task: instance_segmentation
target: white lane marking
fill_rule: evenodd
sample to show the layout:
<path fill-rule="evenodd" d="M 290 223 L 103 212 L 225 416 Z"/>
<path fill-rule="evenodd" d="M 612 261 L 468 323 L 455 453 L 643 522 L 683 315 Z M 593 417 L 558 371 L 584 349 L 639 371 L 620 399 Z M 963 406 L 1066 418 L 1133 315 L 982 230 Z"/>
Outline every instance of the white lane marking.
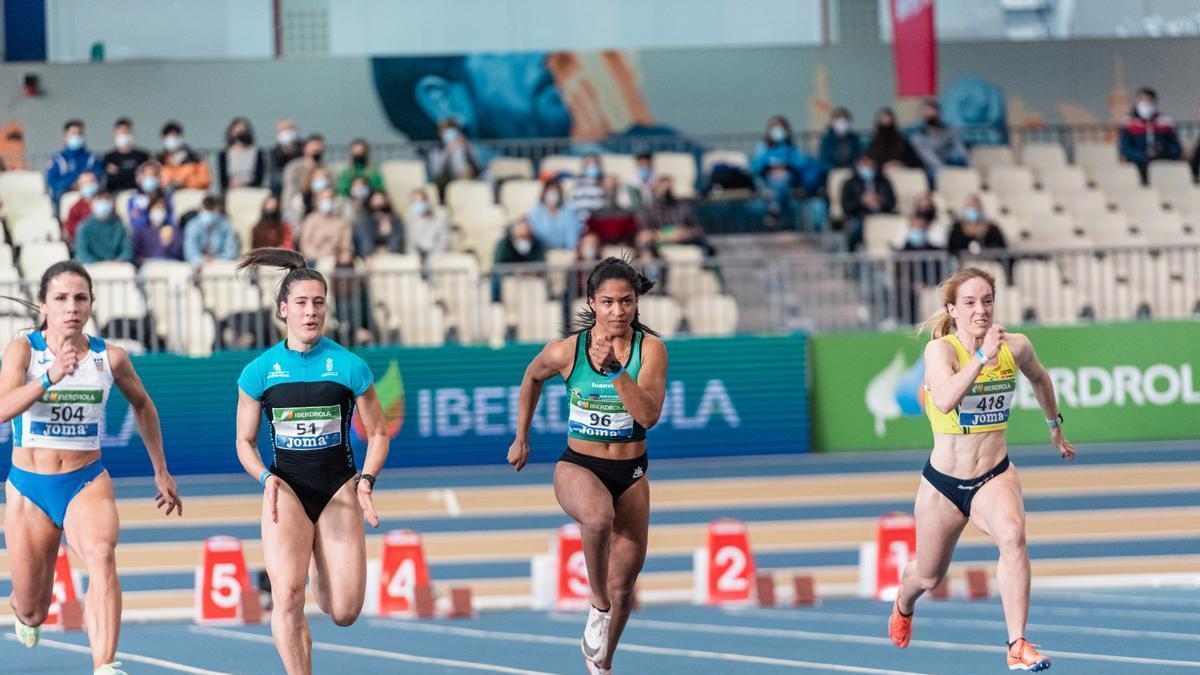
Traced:
<path fill-rule="evenodd" d="M 891 646 L 891 641 L 887 638 L 784 629 L 754 628 L 737 626 L 637 619 L 630 619 L 628 626 L 679 632 L 709 633 L 724 635 L 744 635 L 762 637 L 770 637 Z M 1047 655 L 1086 660 L 1184 667 L 1200 667 L 1200 661 L 1187 661 L 1061 651 L 1046 651 Z M 951 651 L 969 651 L 993 653 L 1007 653 L 1004 647 L 937 641 L 912 640 L 909 646 Z M 550 616 L 552 620 L 566 621 L 567 617 Z"/>
<path fill-rule="evenodd" d="M 452 517 L 457 518 L 463 513 L 458 499 L 455 490 L 451 489 L 446 489 L 444 492 L 444 497 L 448 513 Z"/>
<path fill-rule="evenodd" d="M 491 664 L 423 656 L 319 641 L 312 641 L 312 649 L 317 650 L 350 654 L 404 662 L 453 667 L 496 673 L 506 673 L 514 675 L 555 675 L 547 672 L 513 668 Z M 274 645 L 272 636 L 253 633 L 243 633 L 231 630 L 199 626 L 191 626 L 189 631 L 196 633 L 225 638 Z"/>
<path fill-rule="evenodd" d="M 1200 610 L 1200 601 L 1178 598 L 1131 596 L 1121 594 L 1080 591 L 1051 591 L 1042 591 L 1038 594 L 1065 600 L 1077 600 L 1082 602 L 1122 604 L 1145 606 L 1178 607 L 1185 607 Z M 1200 583 L 1200 576 L 1196 576 L 1197 580 Z"/>
<path fill-rule="evenodd" d="M 622 643 L 617 648 L 622 651 L 691 658 L 778 666 L 832 672 L 842 672 L 875 675 L 926 675 L 913 672 L 784 659 L 723 652 L 716 652 Z M 579 640 L 575 638 L 485 630 L 430 624 L 422 624 L 397 621 L 367 620 L 370 626 L 430 633 L 446 634 L 503 641 L 563 645 L 578 649 Z M 573 617 L 574 621 L 578 622 L 578 617 Z"/>
<path fill-rule="evenodd" d="M 1154 638 L 1171 640 L 1200 641 L 1200 634 L 1120 629 L 1089 626 L 1029 623 L 1027 629 L 1069 634 L 1098 635 L 1127 638 Z M 731 608 L 723 611 L 732 616 L 751 616 L 768 617 L 773 619 L 786 618 L 796 620 L 835 621 L 864 624 L 880 624 L 884 615 L 827 612 L 823 611 L 800 613 L 780 609 L 756 608 L 737 609 Z M 974 619 L 948 618 L 934 618 L 921 616 L 920 623 L 926 625 L 972 626 L 982 628 L 1003 628 L 1007 625 L 1002 621 Z"/>
<path fill-rule="evenodd" d="M 196 675 L 233 675 L 229 673 L 198 668 L 170 661 L 119 651 L 116 655 L 116 660 L 141 663 Z M 42 638 L 37 645 L 75 653 L 91 654 L 91 647 Z M 8 640 L 16 641 L 16 637 L 12 635 L 5 635 Z"/>

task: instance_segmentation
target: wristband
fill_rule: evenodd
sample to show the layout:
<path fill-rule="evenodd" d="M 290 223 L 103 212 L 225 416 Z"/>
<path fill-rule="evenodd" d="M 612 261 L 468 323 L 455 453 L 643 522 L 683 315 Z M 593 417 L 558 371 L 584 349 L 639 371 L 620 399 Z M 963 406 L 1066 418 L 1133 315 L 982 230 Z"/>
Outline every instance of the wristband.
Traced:
<path fill-rule="evenodd" d="M 1060 411 L 1059 413 L 1056 414 L 1055 418 L 1045 420 L 1048 428 L 1052 430 L 1061 426 L 1063 422 L 1063 417 Z"/>
<path fill-rule="evenodd" d="M 606 373 L 606 376 L 611 380 L 615 381 L 621 374 L 625 373 L 625 369 L 622 365 L 617 371 L 610 373 Z"/>
<path fill-rule="evenodd" d="M 265 488 L 265 482 L 267 478 L 273 475 L 269 469 L 263 471 L 260 475 L 260 487 Z"/>
<path fill-rule="evenodd" d="M 53 383 L 50 378 L 48 369 L 42 375 L 40 379 L 40 384 L 44 389 L 48 389 L 52 387 Z"/>
<path fill-rule="evenodd" d="M 976 355 L 980 361 L 981 365 L 986 366 L 988 359 L 981 347 L 976 350 Z"/>
<path fill-rule="evenodd" d="M 358 481 L 366 480 L 370 485 L 373 492 L 376 480 L 376 478 L 374 475 L 367 473 L 363 473 L 359 476 Z M 357 481 L 356 486 L 357 488 Z"/>

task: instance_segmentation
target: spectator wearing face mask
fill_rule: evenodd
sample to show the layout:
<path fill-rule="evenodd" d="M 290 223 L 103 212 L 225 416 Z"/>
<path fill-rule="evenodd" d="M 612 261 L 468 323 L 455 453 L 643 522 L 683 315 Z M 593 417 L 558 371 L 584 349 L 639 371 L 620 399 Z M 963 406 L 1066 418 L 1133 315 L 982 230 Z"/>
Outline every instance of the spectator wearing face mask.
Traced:
<path fill-rule="evenodd" d="M 300 202 L 298 206 L 294 205 L 294 209 L 298 207 L 301 218 L 317 208 L 316 195 L 328 189 L 333 189 L 333 177 L 326 167 L 321 166 L 313 169 L 309 176 L 308 182 L 300 194 Z M 345 214 L 345 207 L 337 197 L 335 192 L 335 200 L 338 204 L 340 213 Z"/>
<path fill-rule="evenodd" d="M 255 146 L 254 132 L 249 120 L 244 117 L 236 117 L 229 124 L 225 133 L 226 146 L 219 155 L 218 166 L 220 186 L 223 193 L 231 188 L 259 187 L 263 185 L 266 168 L 265 152 Z"/>
<path fill-rule="evenodd" d="M 113 130 L 114 149 L 108 152 L 103 159 L 107 190 L 118 195 L 121 191 L 137 189 L 137 168 L 151 158 L 148 152 L 135 146 L 132 120 L 123 117 L 116 120 Z"/>
<path fill-rule="evenodd" d="M 77 188 L 81 197 L 72 206 L 66 219 L 62 222 L 61 229 L 62 240 L 69 245 L 73 245 L 79 225 L 91 214 L 91 202 L 100 189 L 100 185 L 93 173 L 82 173 L 77 181 Z"/>
<path fill-rule="evenodd" d="M 409 203 L 405 220 L 406 232 L 410 250 L 420 255 L 423 261 L 431 254 L 449 251 L 450 233 L 450 223 L 444 214 L 432 208 L 428 195 L 424 189 L 419 188 L 412 191 L 409 196 Z"/>
<path fill-rule="evenodd" d="M 889 108 L 882 108 L 876 113 L 874 134 L 864 153 L 871 157 L 877 167 L 886 170 L 904 168 L 919 168 L 923 165 L 908 139 L 900 132 L 897 126 L 894 112 Z"/>
<path fill-rule="evenodd" d="M 381 191 L 371 192 L 366 201 L 366 207 L 355 222 L 354 239 L 355 256 L 367 258 L 378 252 L 389 253 L 403 253 L 405 249 L 405 231 L 404 224 L 394 212 L 386 194 Z"/>
<path fill-rule="evenodd" d="M 344 215 L 353 222 L 357 222 L 360 216 L 366 214 L 369 208 L 369 200 L 375 192 L 364 177 L 356 177 L 349 188 L 347 198 L 342 200 Z"/>
<path fill-rule="evenodd" d="M 366 140 L 359 138 L 351 142 L 350 149 L 350 164 L 337 175 L 337 191 L 340 196 L 350 196 L 352 185 L 359 180 L 365 181 L 369 193 L 385 190 L 382 175 L 378 168 L 370 162 L 370 147 Z"/>
<path fill-rule="evenodd" d="M 333 259 L 339 267 L 349 267 L 353 261 L 353 227 L 349 220 L 336 212 L 336 194 L 331 186 L 315 192 L 315 209 L 307 215 L 301 225 L 299 251 L 305 258 L 314 263 L 322 259 Z"/>
<path fill-rule="evenodd" d="M 586 224 L 591 215 L 605 207 L 607 201 L 603 181 L 604 176 L 602 171 L 599 154 L 589 154 L 584 156 L 582 162 L 581 175 L 573 187 L 569 203 L 580 219 L 581 224 Z"/>
<path fill-rule="evenodd" d="M 151 197 L 144 224 L 132 227 L 135 263 L 140 265 L 149 260 L 162 259 L 183 261 L 183 236 L 170 214 L 166 200 L 162 195 Z"/>
<path fill-rule="evenodd" d="M 848 250 L 857 250 L 862 244 L 865 219 L 870 215 L 884 213 L 893 213 L 896 208 L 896 198 L 892 185 L 885 175 L 878 171 L 875 160 L 867 153 L 859 157 L 854 174 L 843 183 L 840 196 L 842 208 L 846 218 L 845 227 Z"/>
<path fill-rule="evenodd" d="M 443 199 L 445 195 L 445 188 L 452 180 L 469 180 L 481 178 L 487 164 L 479 150 L 469 142 L 458 123 L 454 119 L 447 118 L 439 122 L 438 126 L 442 147 L 431 152 L 429 163 L 429 172 Z"/>
<path fill-rule="evenodd" d="M 919 305 L 921 294 L 927 289 L 937 285 L 942 277 L 941 260 L 933 256 L 901 256 L 895 267 L 897 312 L 900 321 L 907 324 L 915 323 L 922 315 Z M 909 253 L 928 253 L 942 250 L 929 241 L 929 229 L 933 220 L 929 215 L 928 209 L 917 209 L 910 218 L 903 245 L 897 250 Z"/>
<path fill-rule="evenodd" d="M 966 201 L 960 217 L 953 225 L 948 238 L 947 251 L 952 255 L 966 254 L 971 255 L 978 255 L 986 249 L 997 250 L 1005 250 L 1007 246 L 1004 236 L 998 225 L 984 216 L 981 199 L 976 195 L 971 195 Z"/>
<path fill-rule="evenodd" d="M 493 255 L 493 260 L 496 265 L 544 263 L 546 247 L 535 235 L 528 218 L 521 218 L 508 227 L 504 237 L 497 243 Z M 498 271 L 492 275 L 492 295 L 494 303 L 501 300 L 502 273 Z M 517 271 L 518 275 L 528 273 Z"/>
<path fill-rule="evenodd" d="M 149 212 L 152 202 L 161 201 L 166 210 L 168 221 L 174 222 L 173 204 L 161 181 L 161 165 L 155 160 L 151 159 L 139 167 L 137 173 L 137 191 L 129 198 L 128 209 L 130 225 L 135 231 L 139 228 L 147 226 L 149 222 Z"/>
<path fill-rule="evenodd" d="M 638 233 L 638 225 L 636 213 L 627 206 L 633 202 L 630 196 L 631 188 L 622 185 L 618 177 L 612 174 L 604 176 L 602 184 L 603 190 L 602 196 L 603 202 L 600 208 L 592 210 L 586 224 L 586 230 L 597 234 L 604 244 L 631 244 Z"/>
<path fill-rule="evenodd" d="M 816 229 L 824 222 L 824 199 L 819 196 L 823 186 L 825 172 L 819 161 L 804 154 L 795 143 L 788 119 L 777 115 L 769 120 L 766 136 L 756 147 L 751 162 L 752 173 L 765 184 L 771 195 L 767 210 L 768 217 L 773 220 L 781 220 L 788 223 L 796 222 L 796 205 L 793 199 L 793 192 L 799 193 L 803 200 L 809 225 Z"/>
<path fill-rule="evenodd" d="M 564 204 L 561 186 L 557 180 L 551 180 L 544 185 L 541 200 L 527 216 L 536 237 L 549 249 L 576 250 L 582 230 L 578 216 L 569 204 Z"/>
<path fill-rule="evenodd" d="M 185 189 L 207 190 L 212 182 L 211 170 L 205 159 L 185 144 L 182 125 L 175 121 L 168 121 L 161 130 L 163 150 L 157 157 L 162 166 L 162 180 L 168 190 Z"/>
<path fill-rule="evenodd" d="M 125 226 L 115 214 L 113 195 L 106 190 L 101 190 L 93 197 L 91 215 L 80 225 L 75 242 L 75 259 L 84 264 L 112 261 L 132 262 L 134 258 L 133 244 Z"/>
<path fill-rule="evenodd" d="M 852 116 L 846 108 L 839 107 L 833 111 L 830 123 L 820 142 L 819 156 L 826 170 L 837 168 L 852 168 L 863 151 L 862 139 L 851 129 Z"/>
<path fill-rule="evenodd" d="M 945 124 L 941 117 L 939 102 L 931 99 L 924 102 L 921 107 L 922 123 L 915 128 L 909 136 L 913 148 L 923 165 L 932 185 L 936 179 L 937 172 L 943 166 L 967 166 L 968 162 L 967 150 L 956 130 Z"/>
<path fill-rule="evenodd" d="M 286 218 L 292 222 L 299 222 L 310 209 L 307 205 L 308 199 L 305 195 L 309 190 L 312 180 L 312 174 L 318 169 L 324 168 L 323 162 L 325 146 L 324 137 L 319 134 L 312 134 L 305 141 L 302 154 L 288 163 L 283 171 L 280 197 Z"/>
<path fill-rule="evenodd" d="M 274 195 L 281 196 L 284 169 L 291 161 L 300 157 L 303 153 L 303 148 L 295 122 L 289 118 L 282 118 L 276 124 L 276 144 L 269 152 L 270 189 Z"/>
<path fill-rule="evenodd" d="M 253 227 L 251 234 L 251 248 L 282 248 L 291 250 L 295 249 L 291 225 L 283 220 L 278 197 L 272 195 L 264 200 L 259 222 Z"/>
<path fill-rule="evenodd" d="M 673 178 L 669 175 L 661 175 L 656 180 L 653 203 L 639 212 L 639 226 L 644 231 L 653 231 L 656 235 L 656 240 L 661 243 L 690 244 L 700 246 L 710 256 L 713 252 L 712 247 L 707 243 L 704 231 L 696 215 L 692 201 L 679 199 L 673 193 Z"/>
<path fill-rule="evenodd" d="M 219 199 L 209 194 L 202 201 L 200 209 L 184 215 L 181 219 L 184 233 L 184 259 L 197 268 L 213 260 L 235 260 L 238 254 L 238 237 L 232 225 L 222 212 Z"/>
<path fill-rule="evenodd" d="M 1148 173 L 1148 165 L 1157 159 L 1176 160 L 1182 158 L 1182 149 L 1173 120 L 1158 110 L 1156 92 L 1147 86 L 1138 89 L 1136 101 L 1127 119 L 1120 129 L 1119 147 L 1122 158 L 1138 167 L 1143 184 L 1147 183 Z"/>
<path fill-rule="evenodd" d="M 56 206 L 63 194 L 74 188 L 80 175 L 84 173 L 90 173 L 101 183 L 104 178 L 101 160 L 86 147 L 83 121 L 74 118 L 64 124 L 64 148 L 50 158 L 47 165 L 46 180 L 52 202 Z"/>
<path fill-rule="evenodd" d="M 626 208 L 636 209 L 649 204 L 653 201 L 654 184 L 657 177 L 653 171 L 653 155 L 648 152 L 640 152 L 635 156 L 636 166 L 635 181 L 632 185 L 632 195 L 634 199 Z"/>

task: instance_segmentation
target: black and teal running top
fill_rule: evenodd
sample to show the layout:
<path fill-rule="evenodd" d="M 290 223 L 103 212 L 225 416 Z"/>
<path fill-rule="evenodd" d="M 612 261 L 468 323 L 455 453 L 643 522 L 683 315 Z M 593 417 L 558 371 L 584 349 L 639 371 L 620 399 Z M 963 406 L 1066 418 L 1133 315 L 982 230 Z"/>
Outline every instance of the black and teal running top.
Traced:
<path fill-rule="evenodd" d="M 626 409 L 616 392 L 613 381 L 593 367 L 587 352 L 590 340 L 590 330 L 578 335 L 576 352 L 572 370 L 566 381 L 569 400 L 569 438 L 606 443 L 623 443 L 644 441 L 646 433 L 645 428 L 636 422 Z M 623 368 L 633 379 L 637 379 L 642 361 L 642 347 L 644 332 L 635 330 L 629 357 Z"/>
<path fill-rule="evenodd" d="M 269 425 L 273 456 L 271 470 L 296 491 L 314 523 L 325 504 L 343 483 L 356 473 L 350 439 L 350 427 L 356 399 L 368 390 L 373 382 L 373 374 L 362 359 L 328 338 L 323 338 L 308 352 L 289 350 L 284 341 L 269 349 L 247 365 L 238 380 L 238 387 L 249 396 L 260 402 Z"/>

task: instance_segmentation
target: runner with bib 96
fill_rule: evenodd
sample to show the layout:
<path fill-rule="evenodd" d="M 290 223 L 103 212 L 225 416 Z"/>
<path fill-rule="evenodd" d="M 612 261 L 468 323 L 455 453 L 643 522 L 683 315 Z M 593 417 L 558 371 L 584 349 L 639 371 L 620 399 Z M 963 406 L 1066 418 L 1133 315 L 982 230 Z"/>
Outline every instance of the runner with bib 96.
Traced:
<path fill-rule="evenodd" d="M 665 395 L 667 355 L 663 342 L 638 320 L 638 299 L 654 285 L 624 260 L 611 257 L 595 265 L 587 280 L 587 309 L 581 312 L 573 335 L 549 343 L 527 367 L 520 389 L 516 438 L 508 451 L 508 460 L 519 472 L 526 464 L 530 451 L 528 435 L 544 382 L 560 374 L 566 381 L 569 400 L 568 446 L 553 472 L 555 496 L 565 512 L 579 523 L 592 600 L 581 646 L 589 673 L 610 674 L 613 655 L 632 607 L 634 586 L 645 559 L 648 538 L 649 504 L 645 432 L 659 420 Z"/>
<path fill-rule="evenodd" d="M 968 521 L 993 539 L 1000 551 L 997 579 L 1008 631 L 1008 669 L 1038 671 L 1050 668 L 1050 658 L 1040 655 L 1024 637 L 1028 613 L 1031 572 L 1025 534 L 1025 510 L 1016 468 L 1008 459 L 1005 432 L 1015 393 L 1018 368 L 1028 379 L 1046 419 L 1051 442 L 1067 462 L 1073 460 L 1076 452 L 1064 436 L 1051 377 L 1036 357 L 1030 341 L 1024 335 L 1007 333 L 1002 325 L 993 322 L 995 279 L 985 271 L 968 267 L 947 278 L 938 288 L 943 309 L 926 323 L 933 325 L 932 338 L 925 348 L 925 407 L 932 426 L 935 443 L 918 488 L 915 506 L 917 556 L 903 570 L 900 588 L 889 621 L 889 636 L 900 649 L 909 645 L 915 600 L 938 584 L 948 570 L 954 548 Z"/>

